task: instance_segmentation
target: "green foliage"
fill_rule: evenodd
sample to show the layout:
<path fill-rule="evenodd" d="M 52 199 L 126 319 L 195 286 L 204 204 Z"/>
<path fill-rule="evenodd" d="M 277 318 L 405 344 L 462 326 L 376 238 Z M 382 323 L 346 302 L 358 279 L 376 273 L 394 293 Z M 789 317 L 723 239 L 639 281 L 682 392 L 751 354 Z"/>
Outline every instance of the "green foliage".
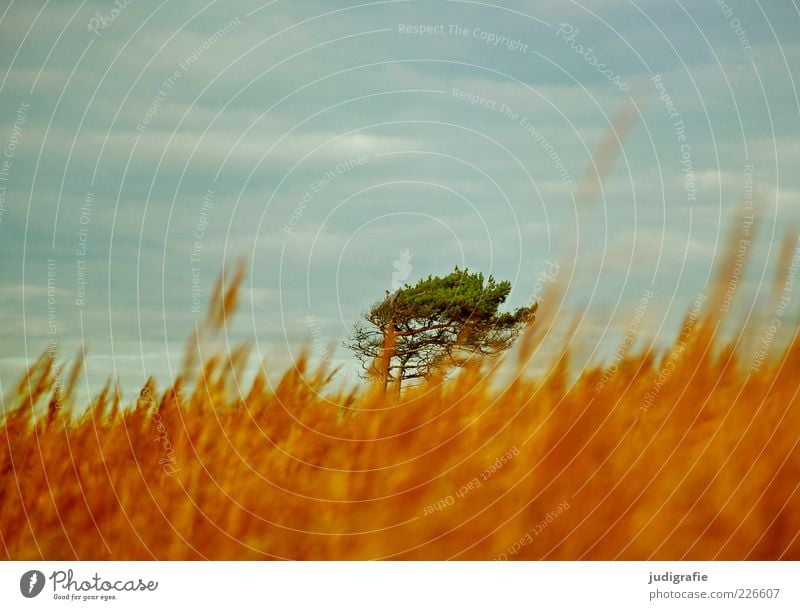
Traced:
<path fill-rule="evenodd" d="M 356 324 L 350 340 L 345 345 L 354 351 L 369 375 L 379 377 L 385 383 L 396 380 L 398 389 L 402 380 L 425 377 L 440 367 L 461 366 L 471 358 L 481 355 L 493 355 L 511 347 L 523 327 L 533 322 L 537 304 L 501 314 L 498 310 L 510 293 L 511 283 L 455 267 L 453 272 L 443 277 L 429 277 L 412 286 L 406 285 L 375 303 L 364 315 L 364 321 Z M 386 366 L 375 368 L 374 361 L 386 358 Z"/>

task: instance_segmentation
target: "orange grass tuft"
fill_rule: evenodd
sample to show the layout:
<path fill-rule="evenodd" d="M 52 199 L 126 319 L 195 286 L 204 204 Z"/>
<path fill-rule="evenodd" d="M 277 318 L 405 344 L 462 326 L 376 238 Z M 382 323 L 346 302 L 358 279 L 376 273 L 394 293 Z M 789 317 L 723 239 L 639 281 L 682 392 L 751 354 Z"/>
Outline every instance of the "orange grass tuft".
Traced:
<path fill-rule="evenodd" d="M 566 350 L 545 374 L 526 373 L 534 348 L 546 339 L 536 324 L 522 341 L 516 361 L 517 375 L 503 387 L 497 387 L 498 362 L 470 364 L 451 379 L 437 379 L 405 392 L 401 400 L 360 387 L 326 392 L 332 371 L 311 368 L 306 354 L 274 385 L 262 370 L 246 389 L 240 382 L 249 347 L 213 348 L 214 340 L 232 313 L 244 272 L 238 266 L 229 285 L 219 282 L 207 321 L 188 344 L 186 368 L 172 386 L 158 393 L 152 378 L 129 407 L 119 405 L 119 390 L 110 381 L 87 409 L 73 409 L 73 393 L 81 358 L 71 367 L 65 388 L 58 385 L 52 357 L 40 357 L 3 404 L 6 415 L 0 428 L 0 553 L 8 559 L 446 559 L 800 559 L 800 404 L 798 400 L 800 351 L 795 328 L 782 327 L 788 341 L 753 371 L 741 350 L 717 344 L 713 309 L 692 318 L 673 345 L 662 354 L 626 352 L 600 393 L 595 388 L 607 369 L 599 363 L 570 378 Z"/>

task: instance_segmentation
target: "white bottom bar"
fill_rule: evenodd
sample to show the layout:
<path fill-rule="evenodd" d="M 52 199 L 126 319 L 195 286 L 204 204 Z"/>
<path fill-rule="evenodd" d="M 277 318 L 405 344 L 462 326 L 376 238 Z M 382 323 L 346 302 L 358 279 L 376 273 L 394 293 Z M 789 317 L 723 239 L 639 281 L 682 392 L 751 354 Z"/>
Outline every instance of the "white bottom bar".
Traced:
<path fill-rule="evenodd" d="M 458 608 L 632 608 L 736 608 L 795 609 L 800 607 L 800 564 L 791 562 L 769 563 L 703 562 L 393 562 L 291 562 L 267 563 L 245 562 L 3 562 L 0 566 L 0 608 L 105 607 L 117 609 L 174 608 L 191 604 L 199 608 L 222 607 L 361 609 Z"/>

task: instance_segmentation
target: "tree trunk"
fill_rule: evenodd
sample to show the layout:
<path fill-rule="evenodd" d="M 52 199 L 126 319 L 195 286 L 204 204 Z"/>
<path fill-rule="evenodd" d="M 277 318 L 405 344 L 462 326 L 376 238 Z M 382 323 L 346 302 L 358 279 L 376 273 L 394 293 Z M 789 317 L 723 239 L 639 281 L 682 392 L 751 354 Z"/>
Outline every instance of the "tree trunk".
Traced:
<path fill-rule="evenodd" d="M 396 332 L 394 322 L 390 321 L 384 329 L 383 335 L 383 344 L 381 350 L 381 354 L 378 369 L 384 393 L 387 392 L 390 373 L 391 361 L 394 355 L 396 340 Z"/>
<path fill-rule="evenodd" d="M 394 383 L 394 387 L 395 397 L 399 400 L 400 396 L 401 388 L 402 381 L 404 373 L 404 362 L 399 365 L 398 371 Z"/>

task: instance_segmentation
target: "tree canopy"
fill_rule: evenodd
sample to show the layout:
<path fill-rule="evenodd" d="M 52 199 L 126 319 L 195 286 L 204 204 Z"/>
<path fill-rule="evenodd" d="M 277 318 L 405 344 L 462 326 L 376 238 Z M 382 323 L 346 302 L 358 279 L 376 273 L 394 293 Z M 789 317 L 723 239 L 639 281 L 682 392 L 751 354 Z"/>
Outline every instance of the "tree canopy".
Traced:
<path fill-rule="evenodd" d="M 461 366 L 473 357 L 495 355 L 511 347 L 522 329 L 533 321 L 537 304 L 507 312 L 498 311 L 512 289 L 509 281 L 498 282 L 492 277 L 456 267 L 453 272 L 443 277 L 429 277 L 412 286 L 406 284 L 375 303 L 355 325 L 351 339 L 344 344 L 356 353 L 368 376 L 377 379 L 386 386 L 393 381 L 398 392 L 404 380 L 423 378 L 442 367 Z"/>

